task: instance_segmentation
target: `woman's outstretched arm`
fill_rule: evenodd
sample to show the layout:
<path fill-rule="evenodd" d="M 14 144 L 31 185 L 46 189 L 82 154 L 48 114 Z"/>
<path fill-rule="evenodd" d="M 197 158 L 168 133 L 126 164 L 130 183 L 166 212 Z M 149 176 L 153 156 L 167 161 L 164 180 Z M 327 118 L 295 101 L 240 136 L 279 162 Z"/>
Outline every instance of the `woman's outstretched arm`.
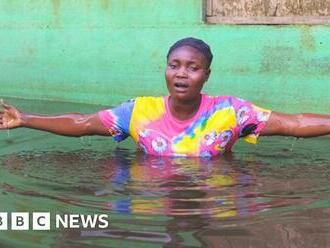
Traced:
<path fill-rule="evenodd" d="M 260 134 L 264 136 L 277 135 L 289 136 L 300 137 L 312 137 L 326 135 L 330 134 L 330 115 L 312 114 L 287 114 L 276 112 L 272 112 L 270 117 Z"/>
<path fill-rule="evenodd" d="M 103 126 L 97 114 L 84 114 L 74 113 L 61 115 L 51 116 L 47 116 L 30 114 L 24 113 L 20 111 L 15 107 L 3 102 L 1 99 L 0 104 L 1 108 L 0 113 L 0 129 L 9 129 L 21 127 L 25 127 L 35 129 L 46 131 L 61 135 L 78 137 L 85 135 L 110 135 L 108 131 Z"/>

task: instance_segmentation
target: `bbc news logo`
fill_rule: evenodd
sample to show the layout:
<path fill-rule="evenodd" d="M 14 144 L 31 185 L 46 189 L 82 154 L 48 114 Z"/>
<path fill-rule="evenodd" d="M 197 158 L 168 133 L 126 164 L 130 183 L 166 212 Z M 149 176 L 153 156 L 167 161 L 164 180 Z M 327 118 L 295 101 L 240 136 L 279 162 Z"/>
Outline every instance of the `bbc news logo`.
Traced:
<path fill-rule="evenodd" d="M 66 229 L 87 228 L 92 229 L 96 228 L 101 229 L 107 228 L 109 225 L 109 219 L 108 215 L 104 214 L 87 215 L 77 214 L 55 214 L 55 222 L 51 224 L 51 214 L 48 212 L 35 212 L 31 213 L 27 212 L 14 212 L 10 213 L 4 212 L 0 212 L 0 231 L 3 230 L 49 230 L 53 228 L 56 229 Z"/>

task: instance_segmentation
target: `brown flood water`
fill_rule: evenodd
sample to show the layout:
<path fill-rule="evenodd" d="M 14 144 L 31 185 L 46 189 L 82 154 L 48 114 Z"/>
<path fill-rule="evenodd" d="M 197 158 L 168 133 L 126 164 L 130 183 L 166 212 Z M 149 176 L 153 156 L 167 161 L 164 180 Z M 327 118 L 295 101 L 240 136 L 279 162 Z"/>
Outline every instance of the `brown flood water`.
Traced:
<path fill-rule="evenodd" d="M 329 137 L 299 140 L 283 138 L 264 138 L 257 147 L 240 143 L 234 149 L 233 154 L 208 160 L 195 158 L 165 158 L 146 156 L 135 151 L 135 146 L 129 141 L 117 145 L 108 138 L 95 137 L 78 139 L 56 136 L 32 130 L 21 130 L 0 132 L 0 212 L 50 212 L 52 221 L 55 214 L 73 213 L 78 214 L 108 214 L 110 222 L 109 228 L 104 229 L 96 228 L 58 229 L 53 226 L 47 231 L 0 231 L 0 247 L 7 247 L 229 247 L 298 247 L 330 247 L 330 170 Z M 93 111 L 94 107 L 86 106 L 85 111 Z M 69 105 L 73 111 L 81 106 Z M 64 106 L 58 102 L 58 110 Z M 32 104 L 32 108 L 39 108 Z"/>

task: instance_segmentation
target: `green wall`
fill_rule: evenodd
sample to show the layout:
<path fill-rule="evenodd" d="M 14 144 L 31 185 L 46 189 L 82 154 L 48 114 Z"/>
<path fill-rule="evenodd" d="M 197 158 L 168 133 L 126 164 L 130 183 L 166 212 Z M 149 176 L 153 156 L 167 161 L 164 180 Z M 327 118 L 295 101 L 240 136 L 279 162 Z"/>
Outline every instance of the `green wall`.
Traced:
<path fill-rule="evenodd" d="M 170 45 L 178 39 L 188 36 L 200 37 L 211 45 L 214 55 L 212 74 L 205 89 L 209 94 L 231 94 L 253 101 L 259 105 L 280 111 L 293 112 L 329 112 L 330 102 L 330 28 L 326 26 L 212 25 L 203 24 L 202 0 L 28 0 L 0 0 L 0 95 L 34 99 L 45 99 L 113 105 L 138 95 L 158 95 L 167 93 L 164 80 L 165 56 Z"/>

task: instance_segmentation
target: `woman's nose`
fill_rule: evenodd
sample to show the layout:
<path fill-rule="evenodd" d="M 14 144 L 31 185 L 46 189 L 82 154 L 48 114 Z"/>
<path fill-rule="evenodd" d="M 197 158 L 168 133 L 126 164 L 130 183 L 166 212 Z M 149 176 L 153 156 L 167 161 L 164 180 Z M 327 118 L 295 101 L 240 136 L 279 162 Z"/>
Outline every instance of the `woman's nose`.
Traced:
<path fill-rule="evenodd" d="M 180 78 L 186 78 L 188 76 L 187 71 L 184 67 L 182 67 L 177 71 L 176 76 Z"/>

